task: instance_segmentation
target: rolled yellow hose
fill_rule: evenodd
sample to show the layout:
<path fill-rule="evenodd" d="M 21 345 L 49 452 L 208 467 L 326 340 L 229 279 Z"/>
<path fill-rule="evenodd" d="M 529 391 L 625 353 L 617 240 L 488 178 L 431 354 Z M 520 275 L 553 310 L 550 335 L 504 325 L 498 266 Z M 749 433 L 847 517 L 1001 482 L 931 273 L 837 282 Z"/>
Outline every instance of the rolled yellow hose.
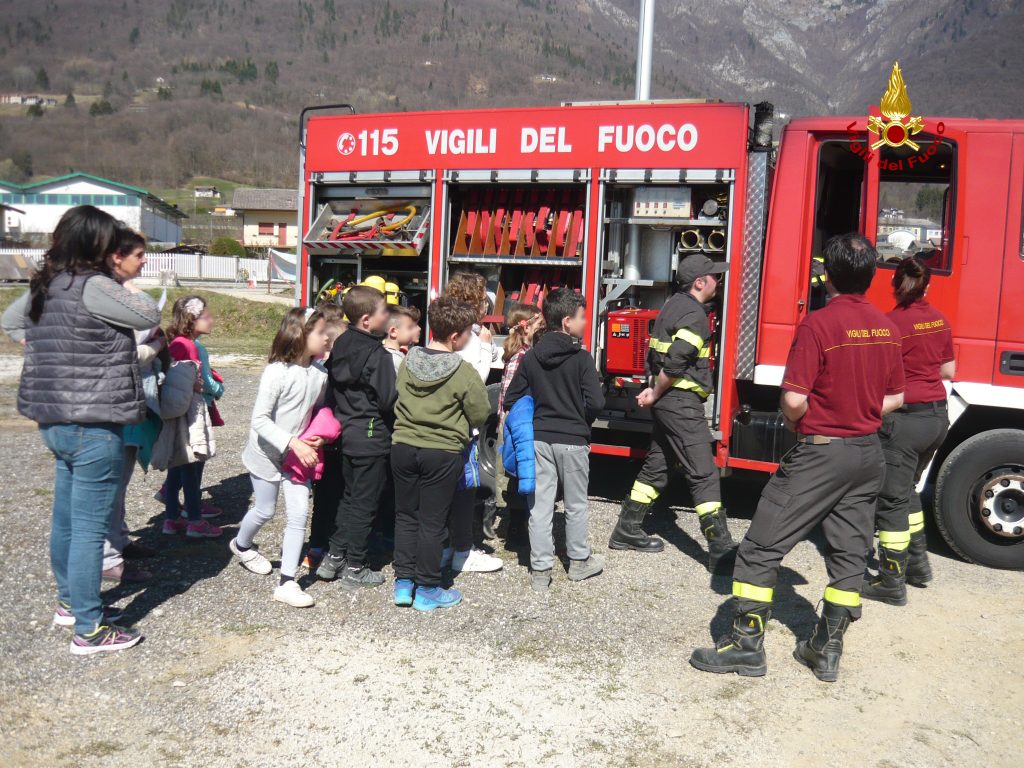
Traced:
<path fill-rule="evenodd" d="M 408 223 L 416 215 L 416 210 L 415 206 L 410 205 L 408 206 L 398 206 L 391 208 L 379 210 L 356 218 L 345 224 L 345 228 L 352 229 L 360 225 L 381 217 L 390 213 L 395 213 L 403 210 L 408 212 L 407 216 L 403 219 L 397 222 L 393 222 L 386 225 L 381 228 L 382 231 L 392 231 L 401 227 Z"/>

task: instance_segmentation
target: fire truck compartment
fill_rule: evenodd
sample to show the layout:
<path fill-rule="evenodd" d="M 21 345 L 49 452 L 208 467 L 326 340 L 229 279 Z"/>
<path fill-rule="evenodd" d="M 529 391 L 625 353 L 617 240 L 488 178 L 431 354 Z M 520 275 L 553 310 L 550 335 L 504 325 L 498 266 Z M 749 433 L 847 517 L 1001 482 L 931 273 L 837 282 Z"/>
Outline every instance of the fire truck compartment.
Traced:
<path fill-rule="evenodd" d="M 432 215 L 431 186 L 422 184 L 369 186 L 365 185 L 327 183 L 312 185 L 314 219 L 303 240 L 308 253 L 311 278 L 308 302 L 315 302 L 338 296 L 346 288 L 374 274 L 398 285 L 404 302 L 425 312 L 428 292 L 429 237 Z"/>
<path fill-rule="evenodd" d="M 635 404 L 635 397 L 646 384 L 646 359 L 654 316 L 676 288 L 674 278 L 680 259 L 691 253 L 703 253 L 713 260 L 726 261 L 730 246 L 730 210 L 732 183 L 717 181 L 713 175 L 705 182 L 647 184 L 613 181 L 608 177 L 603 186 L 601 285 L 596 356 L 602 362 L 608 403 L 601 425 L 613 430 L 622 419 L 649 425 L 649 413 Z M 712 358 L 717 360 L 722 325 L 713 321 L 720 312 L 712 311 Z M 707 408 L 710 426 L 715 427 L 717 410 L 711 398 Z M 726 288 L 724 284 L 713 308 L 719 308 Z"/>
<path fill-rule="evenodd" d="M 562 183 L 486 183 L 450 181 L 448 185 L 447 280 L 451 273 L 467 268 L 483 273 L 487 279 L 491 306 L 487 320 L 496 334 L 504 331 L 504 317 L 515 302 L 540 305 L 551 290 L 560 287 L 582 290 L 582 278 L 586 249 L 586 211 L 588 191 L 585 183 L 575 180 Z M 575 178 L 567 172 L 566 179 Z"/>

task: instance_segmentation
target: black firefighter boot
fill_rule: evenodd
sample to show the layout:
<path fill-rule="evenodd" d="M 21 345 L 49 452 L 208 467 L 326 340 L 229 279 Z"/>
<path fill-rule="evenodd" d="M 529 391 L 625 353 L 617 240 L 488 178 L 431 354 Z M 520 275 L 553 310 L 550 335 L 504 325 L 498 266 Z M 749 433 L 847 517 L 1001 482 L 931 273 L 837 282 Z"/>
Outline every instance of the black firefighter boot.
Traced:
<path fill-rule="evenodd" d="M 708 543 L 708 550 L 709 554 L 707 567 L 709 572 L 715 573 L 721 561 L 724 566 L 730 557 L 735 555 L 738 544 L 732 539 L 727 523 L 726 511 L 724 507 L 699 517 L 699 523 L 702 531 Z"/>
<path fill-rule="evenodd" d="M 714 647 L 694 649 L 689 663 L 698 670 L 716 673 L 735 673 L 742 676 L 765 676 L 767 669 L 767 661 L 763 646 L 765 626 L 771 614 L 770 605 L 766 605 L 750 611 L 735 613 L 731 631 L 717 640 Z"/>
<path fill-rule="evenodd" d="M 809 640 L 798 642 L 794 652 L 794 658 L 801 663 L 810 668 L 817 679 L 826 682 L 834 682 L 838 679 L 839 665 L 843 649 L 843 636 L 854 617 L 852 612 L 847 608 L 824 601 L 824 606 L 818 622 Z"/>
<path fill-rule="evenodd" d="M 618 521 L 609 541 L 609 548 L 615 550 L 630 550 L 648 553 L 655 553 L 662 552 L 664 548 L 664 543 L 660 538 L 648 536 L 643 530 L 641 524 L 652 505 L 648 503 L 642 503 L 627 497 L 622 504 Z"/>
<path fill-rule="evenodd" d="M 922 530 L 912 533 L 909 546 L 909 559 L 906 569 L 906 582 L 912 585 L 922 587 L 933 579 L 933 575 L 928 556 L 926 531 Z"/>
<path fill-rule="evenodd" d="M 896 551 L 880 546 L 878 550 L 879 570 L 878 576 L 865 580 L 860 593 L 863 598 L 898 606 L 903 606 L 907 604 L 906 578 L 908 562 L 910 556 L 908 550 Z"/>

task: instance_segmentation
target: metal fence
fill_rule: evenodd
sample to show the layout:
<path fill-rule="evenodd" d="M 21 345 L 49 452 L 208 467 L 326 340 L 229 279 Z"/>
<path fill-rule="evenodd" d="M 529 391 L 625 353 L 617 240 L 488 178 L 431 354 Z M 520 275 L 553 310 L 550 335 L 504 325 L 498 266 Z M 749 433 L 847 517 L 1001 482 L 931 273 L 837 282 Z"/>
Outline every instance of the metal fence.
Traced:
<path fill-rule="evenodd" d="M 165 273 L 172 273 L 180 279 L 224 280 L 236 282 L 247 282 L 266 283 L 268 276 L 268 260 L 235 257 L 188 254 L 146 253 L 147 262 L 143 268 L 141 277 L 158 279 Z M 0 257 L 7 255 L 22 255 L 38 264 L 46 251 L 42 249 L 0 249 Z M 275 280 L 280 281 L 280 275 L 275 275 Z"/>

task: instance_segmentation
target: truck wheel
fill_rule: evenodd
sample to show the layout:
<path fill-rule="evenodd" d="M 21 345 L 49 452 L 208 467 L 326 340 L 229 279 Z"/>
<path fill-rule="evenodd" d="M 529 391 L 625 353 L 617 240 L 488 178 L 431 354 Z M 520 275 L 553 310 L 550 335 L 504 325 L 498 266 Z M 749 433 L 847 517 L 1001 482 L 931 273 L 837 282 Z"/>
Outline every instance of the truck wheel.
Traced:
<path fill-rule="evenodd" d="M 496 476 L 496 469 L 498 458 L 497 446 L 498 440 L 498 424 L 497 401 L 500 388 L 500 384 L 492 384 L 487 387 L 492 412 L 484 427 L 480 429 L 479 442 L 479 458 L 481 481 L 481 487 L 493 493 L 495 488 Z"/>
<path fill-rule="evenodd" d="M 496 415 L 492 415 L 485 426 L 481 430 L 479 438 L 479 455 L 481 487 L 493 493 L 496 479 L 496 464 L 498 460 L 497 450 L 498 420 Z"/>
<path fill-rule="evenodd" d="M 944 461 L 937 478 L 935 500 L 935 521 L 941 533 L 952 549 L 966 560 L 990 567 L 1006 569 L 1024 569 L 1024 430 L 1000 429 L 979 433 L 960 444 Z"/>

